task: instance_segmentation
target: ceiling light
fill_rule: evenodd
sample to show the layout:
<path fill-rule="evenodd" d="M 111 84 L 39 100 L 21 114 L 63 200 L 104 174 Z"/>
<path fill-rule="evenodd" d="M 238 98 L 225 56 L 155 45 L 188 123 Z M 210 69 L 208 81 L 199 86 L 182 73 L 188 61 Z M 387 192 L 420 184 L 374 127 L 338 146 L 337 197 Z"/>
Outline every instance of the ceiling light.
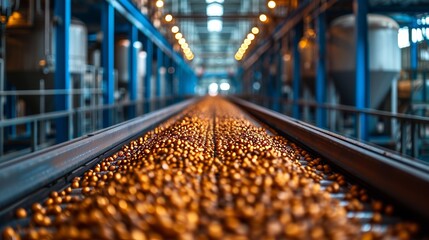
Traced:
<path fill-rule="evenodd" d="M 190 52 L 192 51 L 188 48 L 187 48 L 182 51 L 186 54 L 192 53 Z"/>
<path fill-rule="evenodd" d="M 244 44 L 249 45 L 251 44 L 251 40 L 247 39 L 245 39 L 244 42 Z"/>
<path fill-rule="evenodd" d="M 252 33 L 256 35 L 257 34 L 259 33 L 259 28 L 257 27 L 253 27 L 251 31 L 252 31 Z"/>
<path fill-rule="evenodd" d="M 206 0 L 206 2 L 207 4 L 216 2 L 219 3 L 224 3 L 224 0 Z"/>
<path fill-rule="evenodd" d="M 268 8 L 272 9 L 276 7 L 276 2 L 272 0 L 268 1 L 268 5 L 267 3 L 268 7 Z"/>
<path fill-rule="evenodd" d="M 262 22 L 266 22 L 268 19 L 266 15 L 265 14 L 261 14 L 259 17 L 259 20 Z"/>
<path fill-rule="evenodd" d="M 219 3 L 216 2 L 208 4 L 206 10 L 207 16 L 222 16 L 223 14 L 223 5 Z"/>
<path fill-rule="evenodd" d="M 251 40 L 251 41 L 255 39 L 255 35 L 253 33 L 249 33 L 247 36 L 247 39 Z"/>
<path fill-rule="evenodd" d="M 177 26 L 173 26 L 171 29 L 172 32 L 174 33 L 178 33 L 179 31 L 179 27 Z"/>
<path fill-rule="evenodd" d="M 175 34 L 175 38 L 178 40 L 182 39 L 183 36 L 182 33 L 179 32 Z"/>
<path fill-rule="evenodd" d="M 246 53 L 245 52 L 245 50 L 241 48 L 239 48 L 238 52 L 242 54 Z"/>
<path fill-rule="evenodd" d="M 181 48 L 184 49 L 188 48 L 190 46 L 186 43 L 182 43 L 184 44 L 181 44 Z M 180 45 L 180 40 L 179 43 Z M 182 40 L 182 39 L 181 38 L 181 40 Z"/>
<path fill-rule="evenodd" d="M 158 8 L 162 8 L 164 6 L 164 2 L 162 0 L 158 0 L 156 1 L 156 5 Z"/>
<path fill-rule="evenodd" d="M 230 84 L 225 82 L 223 84 L 222 82 L 219 86 L 220 90 L 227 91 L 230 89 Z"/>
<path fill-rule="evenodd" d="M 222 30 L 223 24 L 222 20 L 218 19 L 209 19 L 207 23 L 207 28 L 209 32 L 221 32 Z"/>
<path fill-rule="evenodd" d="M 218 84 L 214 82 L 210 84 L 208 88 L 209 95 L 214 96 L 218 94 Z"/>
<path fill-rule="evenodd" d="M 242 49 L 247 50 L 248 49 L 248 45 L 247 45 L 243 43 L 241 46 Z"/>
<path fill-rule="evenodd" d="M 171 14 L 167 14 L 165 17 L 166 22 L 171 22 L 173 20 L 173 16 Z"/>
<path fill-rule="evenodd" d="M 181 40 L 180 38 L 178 42 L 181 46 L 182 44 L 182 48 L 185 43 L 187 47 L 186 40 L 185 38 L 181 38 Z"/>

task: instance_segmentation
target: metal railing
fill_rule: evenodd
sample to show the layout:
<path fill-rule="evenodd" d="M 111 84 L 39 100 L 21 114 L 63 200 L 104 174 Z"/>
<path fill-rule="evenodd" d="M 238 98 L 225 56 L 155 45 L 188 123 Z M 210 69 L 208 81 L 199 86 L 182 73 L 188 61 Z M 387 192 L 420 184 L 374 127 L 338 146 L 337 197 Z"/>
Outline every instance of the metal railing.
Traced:
<path fill-rule="evenodd" d="M 325 129 L 329 130 L 354 139 L 361 140 L 357 130 L 362 126 L 362 115 L 366 116 L 366 121 L 370 122 L 368 132 L 369 130 L 370 136 L 367 143 L 384 147 L 394 151 L 399 154 L 413 157 L 425 160 L 429 160 L 429 118 L 425 117 L 398 113 L 395 114 L 390 112 L 371 109 L 358 109 L 351 106 L 341 105 L 323 104 L 312 101 L 303 101 L 279 100 L 277 103 L 273 98 L 253 95 L 251 96 L 247 95 L 240 98 L 271 109 L 276 103 L 278 107 L 277 111 L 287 115 L 292 116 L 292 106 L 299 105 L 300 119 L 311 124 L 316 125 L 315 115 L 317 109 L 322 109 L 325 111 L 326 121 Z"/>
<path fill-rule="evenodd" d="M 92 114 L 92 120 L 97 122 L 92 129 L 80 130 L 74 134 L 69 132 L 68 136 L 79 137 L 103 128 L 102 122 L 103 118 L 103 112 L 107 110 L 112 114 L 112 125 L 131 119 L 128 114 L 131 110 L 135 113 L 146 113 L 160 109 L 170 105 L 180 100 L 180 97 L 165 97 L 163 98 L 155 98 L 150 100 L 128 101 L 123 101 L 115 104 L 107 105 L 102 105 L 86 107 L 81 107 L 68 111 L 58 111 L 15 118 L 11 119 L 7 119 L 0 121 L 0 129 L 4 130 L 10 127 L 21 125 L 27 125 L 30 127 L 29 146 L 19 151 L 14 151 L 8 154 L 0 154 L 0 162 L 5 161 L 14 157 L 36 151 L 38 150 L 55 144 L 55 141 L 40 141 L 47 133 L 41 130 L 41 125 L 53 123 L 57 119 L 66 117 L 69 123 L 73 123 L 73 127 L 66 129 L 57 129 L 54 131 L 77 131 L 76 126 L 84 114 Z M 4 141 L 0 144 L 4 147 Z"/>

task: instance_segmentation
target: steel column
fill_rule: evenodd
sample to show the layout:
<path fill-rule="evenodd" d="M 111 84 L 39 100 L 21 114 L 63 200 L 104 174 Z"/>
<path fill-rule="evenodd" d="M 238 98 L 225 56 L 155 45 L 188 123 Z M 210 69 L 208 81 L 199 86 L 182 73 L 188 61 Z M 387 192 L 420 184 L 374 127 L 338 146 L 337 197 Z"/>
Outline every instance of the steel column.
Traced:
<path fill-rule="evenodd" d="M 326 102 L 326 60 L 325 62 L 326 56 L 326 35 L 325 33 L 326 29 L 326 25 L 325 12 L 321 12 L 317 18 L 317 30 L 318 52 L 317 68 L 316 81 L 316 99 L 318 104 L 322 104 Z M 320 107 L 316 108 L 316 125 L 321 128 L 326 128 L 326 110 Z"/>
<path fill-rule="evenodd" d="M 157 103 L 159 107 L 160 101 L 162 86 L 161 70 L 164 65 L 164 54 L 161 48 L 157 48 L 157 66 L 156 85 L 156 91 Z"/>
<path fill-rule="evenodd" d="M 145 37 L 147 57 L 146 62 L 146 75 L 144 80 L 145 84 L 144 95 L 145 103 L 145 112 L 150 112 L 151 110 L 151 102 L 152 98 L 151 94 L 152 88 L 151 84 L 153 67 L 153 47 L 154 49 L 153 43 L 150 38 L 146 37 Z"/>
<path fill-rule="evenodd" d="M 298 102 L 300 98 L 301 82 L 301 63 L 300 58 L 301 60 L 299 49 L 299 42 L 302 36 L 303 30 L 302 22 L 301 22 L 296 25 L 294 29 L 293 44 L 292 48 L 293 54 L 293 80 L 292 78 L 293 84 L 293 102 L 292 115 L 294 118 L 299 119 L 300 117 L 300 109 L 298 104 L 296 103 Z"/>
<path fill-rule="evenodd" d="M 129 79 L 128 86 L 129 96 L 129 100 L 133 102 L 137 100 L 138 91 L 137 80 L 137 58 L 138 50 L 134 45 L 138 40 L 138 32 L 137 28 L 133 25 L 132 24 L 129 30 L 129 36 L 128 36 L 130 44 L 129 49 L 129 58 L 128 62 L 129 66 Z M 132 105 L 129 107 L 128 118 L 130 119 L 135 117 L 136 115 L 136 105 Z"/>
<path fill-rule="evenodd" d="M 416 80 L 417 76 L 418 60 L 418 46 L 417 42 L 414 42 L 412 38 L 412 29 L 414 29 L 418 27 L 415 21 L 417 20 L 414 20 L 414 24 L 413 22 L 412 27 L 409 28 L 409 33 L 410 51 L 410 60 L 411 80 Z"/>
<path fill-rule="evenodd" d="M 108 105 L 114 104 L 115 79 L 114 72 L 114 27 L 115 21 L 114 8 L 107 2 L 104 1 L 100 4 L 102 5 L 101 9 L 101 28 L 103 33 L 102 50 L 101 55 L 102 55 L 103 79 L 103 104 Z M 103 127 L 107 127 L 113 125 L 113 110 L 110 109 L 103 112 Z"/>
<path fill-rule="evenodd" d="M 56 45 L 54 84 L 56 89 L 60 89 L 71 90 L 71 82 L 69 70 L 69 31 L 71 19 L 71 0 L 55 0 L 55 17 L 59 19 L 59 20 L 55 26 L 55 39 Z M 70 116 L 68 120 L 66 116 L 56 119 L 56 142 L 60 143 L 71 139 L 73 131 L 72 126 L 72 116 Z M 55 96 L 55 107 L 56 111 L 71 110 L 71 95 L 67 94 Z"/>
<path fill-rule="evenodd" d="M 368 52 L 369 46 L 367 37 L 368 35 L 368 28 L 367 13 L 368 11 L 367 0 L 355 0 L 356 6 L 356 13 L 355 11 L 356 19 L 356 35 L 356 84 L 355 88 L 356 94 L 356 100 L 355 104 L 357 109 L 364 109 L 369 107 L 369 69 L 369 63 Z M 357 118 L 358 124 L 360 126 L 357 130 L 357 138 L 364 141 L 368 141 L 368 120 L 366 114 L 360 114 Z"/>
<path fill-rule="evenodd" d="M 276 81 L 276 91 L 275 89 L 276 95 L 276 105 L 274 108 L 274 110 L 281 112 L 282 107 L 281 106 L 282 104 L 280 103 L 281 99 L 283 84 L 283 78 L 282 80 L 283 72 L 283 54 L 282 56 L 283 41 L 281 38 L 278 42 L 278 50 L 276 54 L 277 54 L 277 62 Z"/>

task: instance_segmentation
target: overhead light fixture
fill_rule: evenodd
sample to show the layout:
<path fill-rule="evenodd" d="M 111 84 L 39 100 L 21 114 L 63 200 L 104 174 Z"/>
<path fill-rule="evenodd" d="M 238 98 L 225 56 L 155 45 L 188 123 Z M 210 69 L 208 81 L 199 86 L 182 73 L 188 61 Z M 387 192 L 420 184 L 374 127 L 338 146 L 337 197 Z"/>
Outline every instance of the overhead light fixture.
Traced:
<path fill-rule="evenodd" d="M 259 17 L 259 19 L 261 22 L 265 22 L 269 19 L 268 18 L 265 14 L 261 14 Z"/>
<path fill-rule="evenodd" d="M 223 23 L 221 19 L 209 19 L 207 23 L 207 28 L 209 32 L 221 32 L 223 27 Z"/>
<path fill-rule="evenodd" d="M 252 31 L 252 33 L 256 35 L 257 34 L 259 33 L 259 28 L 257 27 L 253 27 L 251 31 Z"/>
<path fill-rule="evenodd" d="M 180 41 L 179 39 L 179 44 L 180 44 L 182 49 L 185 49 L 189 47 L 189 45 L 185 42 L 181 43 L 181 41 L 183 39 L 184 41 L 184 38 L 181 39 Z"/>
<path fill-rule="evenodd" d="M 272 9 L 276 7 L 276 2 L 272 0 L 270 0 L 270 2 L 269 0 L 267 4 L 268 8 Z"/>
<path fill-rule="evenodd" d="M 247 39 L 251 40 L 251 41 L 255 39 L 255 35 L 253 33 L 249 33 L 247 36 Z"/>
<path fill-rule="evenodd" d="M 171 14 L 167 14 L 165 17 L 165 21 L 167 22 L 171 22 L 173 20 L 173 16 Z"/>
<path fill-rule="evenodd" d="M 179 31 L 179 27 L 177 26 L 173 26 L 171 29 L 172 32 L 174 33 L 178 33 Z"/>
<path fill-rule="evenodd" d="M 213 3 L 208 4 L 206 10 L 207 16 L 222 16 L 223 14 L 223 5 L 217 2 L 213 2 Z"/>
<path fill-rule="evenodd" d="M 220 90 L 227 91 L 230 89 L 230 84 L 226 82 L 222 83 L 219 85 Z"/>
<path fill-rule="evenodd" d="M 217 2 L 215 3 L 224 3 L 224 0 L 206 0 L 207 5 L 208 4 Z"/>
<path fill-rule="evenodd" d="M 158 0 L 156 1 L 156 5 L 158 8 L 162 8 L 164 6 L 164 2 L 162 0 Z"/>
<path fill-rule="evenodd" d="M 242 49 L 247 50 L 248 49 L 248 45 L 247 45 L 243 43 L 241 46 Z"/>
<path fill-rule="evenodd" d="M 247 39 L 245 39 L 244 42 L 244 44 L 249 45 L 251 44 L 251 40 Z"/>
<path fill-rule="evenodd" d="M 180 38 L 182 39 L 179 39 L 178 43 L 183 46 L 185 43 L 186 45 L 186 39 L 184 38 Z"/>
<path fill-rule="evenodd" d="M 175 34 L 175 38 L 178 40 L 182 39 L 183 38 L 183 34 L 179 32 Z"/>

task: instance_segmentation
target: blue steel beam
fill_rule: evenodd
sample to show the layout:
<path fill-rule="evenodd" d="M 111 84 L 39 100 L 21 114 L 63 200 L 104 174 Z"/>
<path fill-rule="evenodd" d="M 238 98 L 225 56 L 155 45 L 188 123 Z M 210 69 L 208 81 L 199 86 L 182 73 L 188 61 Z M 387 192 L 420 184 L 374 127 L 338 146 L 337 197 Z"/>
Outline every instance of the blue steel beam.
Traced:
<path fill-rule="evenodd" d="M 300 111 L 299 106 L 296 102 L 300 99 L 301 83 L 301 58 L 299 50 L 299 42 L 302 36 L 303 30 L 302 21 L 295 26 L 294 30 L 292 52 L 293 50 L 293 80 L 292 78 L 293 84 L 293 100 L 294 102 L 292 110 L 292 116 L 297 119 L 301 118 L 300 117 Z"/>
<path fill-rule="evenodd" d="M 276 73 L 274 79 L 274 97 L 273 110 L 278 111 L 280 111 L 280 105 L 281 107 L 280 99 L 281 101 L 282 81 L 282 71 L 283 67 L 282 52 L 282 43 L 283 43 L 282 39 L 280 39 L 277 46 L 277 50 L 275 54 L 276 59 L 275 59 L 277 67 L 276 69 Z"/>
<path fill-rule="evenodd" d="M 416 27 L 416 23 L 414 21 L 411 28 L 409 28 L 409 33 L 410 51 L 410 67 L 413 72 L 412 75 L 413 75 L 412 78 L 415 79 L 416 75 L 416 71 L 418 67 L 418 46 L 417 42 L 413 42 L 412 35 L 412 29 Z"/>
<path fill-rule="evenodd" d="M 171 97 L 173 95 L 171 90 L 172 78 L 172 73 L 170 73 L 170 69 L 174 66 L 172 66 L 172 61 L 170 57 L 166 56 L 165 58 L 166 62 L 166 73 L 165 90 L 165 96 L 167 97 Z"/>
<path fill-rule="evenodd" d="M 157 48 L 157 65 L 156 89 L 156 97 L 161 97 L 161 79 L 161 68 L 163 67 L 164 63 L 164 55 L 161 49 L 159 48 Z"/>
<path fill-rule="evenodd" d="M 55 43 L 56 41 L 55 49 L 56 53 L 55 58 L 55 72 L 54 76 L 55 80 L 54 84 L 56 89 L 62 89 L 71 90 L 71 83 L 69 69 L 69 31 L 71 19 L 71 0 L 55 0 L 55 7 L 54 11 L 55 17 L 59 19 L 55 27 Z M 72 127 L 69 123 L 67 117 L 63 117 L 56 120 L 56 142 L 59 143 L 69 140 L 72 136 Z M 55 109 L 58 111 L 71 110 L 71 104 L 69 95 L 55 95 Z"/>
<path fill-rule="evenodd" d="M 130 101 L 136 101 L 138 93 L 137 94 L 138 89 L 137 82 L 137 54 L 138 54 L 137 50 L 134 46 L 134 43 L 138 41 L 138 31 L 136 27 L 135 26 L 131 26 L 129 30 L 128 37 L 130 45 L 129 48 L 129 60 L 128 58 L 129 76 L 128 89 Z M 130 105 L 128 114 L 129 119 L 134 118 L 136 115 L 136 105 Z"/>
<path fill-rule="evenodd" d="M 316 85 L 316 97 L 317 103 L 322 104 L 326 102 L 326 60 L 325 62 L 326 56 L 326 35 L 325 33 L 326 29 L 326 25 L 325 12 L 321 12 L 317 18 L 317 30 L 318 52 L 317 66 Z M 316 125 L 321 128 L 326 128 L 326 113 L 325 109 L 321 108 L 316 108 Z"/>
<path fill-rule="evenodd" d="M 114 82 L 114 32 L 115 16 L 114 9 L 111 5 L 106 2 L 102 2 L 101 28 L 103 33 L 102 50 L 101 55 L 102 55 L 103 79 L 103 103 L 109 105 L 114 104 L 114 91 L 115 89 Z M 107 127 L 113 125 L 113 110 L 105 110 L 103 114 L 103 127 Z"/>
<path fill-rule="evenodd" d="M 151 110 L 151 105 L 150 101 L 152 100 L 151 91 L 151 83 L 153 67 L 153 47 L 154 49 L 153 43 L 150 38 L 146 37 L 145 36 L 146 50 L 147 55 L 146 64 L 146 75 L 144 81 L 144 86 L 145 84 L 144 91 L 144 99 L 146 103 L 145 106 L 145 112 L 150 112 Z"/>
<path fill-rule="evenodd" d="M 364 109 L 369 107 L 369 79 L 369 62 L 368 51 L 369 47 L 368 40 L 368 26 L 367 15 L 368 11 L 367 0 L 355 0 L 356 12 L 355 11 L 356 19 L 356 35 L 355 33 L 356 41 L 356 84 L 355 88 L 356 94 L 356 100 L 355 105 L 357 109 Z M 366 114 L 358 114 L 358 122 L 357 135 L 358 139 L 364 141 L 368 141 L 368 120 Z"/>

